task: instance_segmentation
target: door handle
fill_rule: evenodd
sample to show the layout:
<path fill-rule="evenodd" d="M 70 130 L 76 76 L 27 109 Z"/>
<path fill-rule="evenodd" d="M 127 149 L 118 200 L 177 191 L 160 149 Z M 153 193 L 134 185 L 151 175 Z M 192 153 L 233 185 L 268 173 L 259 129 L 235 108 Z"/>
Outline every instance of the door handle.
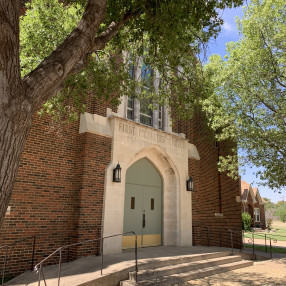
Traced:
<path fill-rule="evenodd" d="M 146 222 L 145 218 L 145 214 L 143 214 L 143 228 L 145 228 Z"/>

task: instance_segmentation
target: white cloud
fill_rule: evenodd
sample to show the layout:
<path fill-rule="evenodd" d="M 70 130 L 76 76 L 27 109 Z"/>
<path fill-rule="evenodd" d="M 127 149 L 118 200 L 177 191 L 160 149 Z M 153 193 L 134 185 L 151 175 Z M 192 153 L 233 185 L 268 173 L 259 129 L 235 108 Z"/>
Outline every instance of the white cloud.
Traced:
<path fill-rule="evenodd" d="M 236 27 L 230 24 L 229 22 L 225 21 L 223 25 L 222 26 L 222 30 L 226 32 L 227 33 L 231 33 L 236 31 Z"/>

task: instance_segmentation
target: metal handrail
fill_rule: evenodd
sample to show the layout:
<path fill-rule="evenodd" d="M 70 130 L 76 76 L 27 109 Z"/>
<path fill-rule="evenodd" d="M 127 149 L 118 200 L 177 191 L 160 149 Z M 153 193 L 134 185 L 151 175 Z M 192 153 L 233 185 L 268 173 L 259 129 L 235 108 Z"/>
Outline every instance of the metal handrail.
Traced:
<path fill-rule="evenodd" d="M 11 243 L 0 246 L 0 251 L 4 248 L 6 249 L 5 252 L 3 267 L 2 276 L 2 281 L 1 285 L 3 286 L 4 285 L 4 281 L 6 269 L 7 260 L 8 252 L 8 248 L 12 246 L 27 240 L 29 239 L 33 239 L 32 251 L 31 266 L 31 271 L 33 270 L 34 264 L 35 246 L 36 242 L 36 238 L 42 237 L 46 237 L 48 235 L 55 235 L 59 234 L 63 235 L 67 235 L 71 238 L 72 237 L 76 237 L 71 234 L 73 232 L 53 232 L 51 233 L 44 233 L 30 236 L 19 239 Z"/>
<path fill-rule="evenodd" d="M 58 286 L 60 285 L 61 272 L 62 254 L 62 250 L 73 246 L 77 246 L 101 240 L 101 274 L 102 276 L 103 266 L 103 240 L 107 238 L 110 238 L 118 236 L 122 236 L 128 234 L 133 234 L 135 237 L 135 261 L 136 283 L 137 281 L 138 266 L 137 247 L 137 236 L 135 232 L 131 231 L 129 232 L 121 233 L 95 239 L 91 240 L 88 240 L 80 242 L 73 244 L 66 245 L 59 248 L 52 253 L 40 262 L 34 266 L 34 272 L 39 275 L 38 280 L 38 286 L 40 286 L 41 278 L 41 273 L 42 275 L 44 280 L 45 286 L 47 286 L 43 270 L 43 263 L 59 252 L 59 260 L 58 279 Z"/>
<path fill-rule="evenodd" d="M 247 237 L 249 243 L 252 243 L 253 255 L 254 253 L 255 245 L 254 232 L 256 236 L 259 236 L 264 237 L 265 245 L 265 251 L 267 254 L 267 239 L 269 239 L 269 244 L 270 256 L 271 260 L 273 258 L 272 247 L 272 242 L 275 243 L 277 243 L 278 240 L 276 238 L 272 238 L 271 235 L 272 234 L 265 234 L 255 233 L 253 229 L 251 233 L 252 234 L 252 238 Z"/>
<path fill-rule="evenodd" d="M 255 233 L 254 235 L 254 231 L 252 231 L 252 238 L 247 237 L 248 238 L 248 242 L 252 244 L 252 253 L 255 254 L 255 235 L 260 236 L 264 238 L 265 242 L 265 251 L 267 254 L 267 240 L 269 240 L 269 251 L 271 260 L 273 258 L 272 247 L 273 243 L 277 243 L 277 239 L 272 237 L 272 234 L 265 234 Z M 244 244 L 245 244 L 244 240 L 246 237 L 244 233 L 246 233 L 242 230 L 238 231 L 232 229 L 227 228 L 218 230 L 219 235 L 221 240 L 221 234 L 226 232 L 229 231 L 230 233 L 230 240 L 232 252 L 232 256 L 234 253 L 234 240 L 233 238 L 234 234 L 239 234 L 240 238 L 240 252 L 242 252 L 245 248 Z M 209 226 L 194 226 L 193 224 L 193 235 L 197 232 L 202 233 L 204 233 L 204 237 L 207 239 L 207 246 L 210 246 L 209 233 L 210 233 L 214 230 L 208 230 L 212 228 Z M 195 245 L 195 236 L 193 236 L 193 245 Z M 195 228 L 204 228 L 201 230 L 195 230 Z M 283 237 L 283 234 L 279 236 Z M 221 241 L 220 242 L 220 247 L 221 245 Z"/>
<path fill-rule="evenodd" d="M 27 240 L 33 238 L 33 244 L 32 261 L 31 259 L 32 263 L 31 270 L 33 269 L 34 253 L 35 249 L 35 237 L 37 236 L 31 236 L 27 237 L 17 240 L 12 243 L 8 244 L 5 245 L 0 247 L 0 250 L 4 248 L 6 249 L 5 252 L 4 262 L 2 276 L 2 281 L 1 285 L 3 286 L 4 284 L 5 275 L 7 260 L 8 252 L 8 248 L 16 244 Z"/>
<path fill-rule="evenodd" d="M 205 228 L 205 230 L 203 231 L 199 231 L 200 233 L 202 232 L 206 232 L 207 245 L 209 248 L 210 244 L 209 231 L 209 227 L 207 226 L 194 226 L 193 224 L 192 229 L 193 227 L 193 233 L 195 233 L 195 229 L 196 227 Z M 195 245 L 195 242 L 193 238 L 193 245 Z"/>
<path fill-rule="evenodd" d="M 26 237 L 22 239 L 17 240 L 12 243 L 3 245 L 4 246 L 0 246 L 0 249 L 4 248 L 8 246 L 8 247 L 21 242 L 29 239 L 35 237 L 33 236 L 28 236 L 30 237 Z"/>
<path fill-rule="evenodd" d="M 237 233 L 241 235 L 240 244 L 240 252 L 242 252 L 242 248 L 243 242 L 242 244 L 243 238 L 243 230 L 241 231 L 237 231 L 230 229 L 227 230 L 230 232 L 231 237 L 231 241 L 232 255 L 234 254 L 233 239 L 233 233 Z"/>
<path fill-rule="evenodd" d="M 272 259 L 273 258 L 272 249 L 272 242 L 275 243 L 277 243 L 277 239 L 273 238 L 272 238 L 270 234 L 255 234 L 258 236 L 264 237 L 265 243 L 265 251 L 267 254 L 267 239 L 269 239 L 270 258 Z M 248 242 L 252 244 L 252 253 L 255 254 L 255 242 L 254 231 L 252 231 L 252 238 L 246 237 L 248 238 Z M 228 230 L 230 231 L 231 235 L 232 255 L 233 253 L 233 242 L 232 233 L 241 233 L 242 235 L 243 239 L 245 237 L 244 234 L 245 233 L 243 230 L 240 232 L 241 231 L 236 231 L 229 229 Z M 267 237 L 268 236 L 270 237 Z"/>

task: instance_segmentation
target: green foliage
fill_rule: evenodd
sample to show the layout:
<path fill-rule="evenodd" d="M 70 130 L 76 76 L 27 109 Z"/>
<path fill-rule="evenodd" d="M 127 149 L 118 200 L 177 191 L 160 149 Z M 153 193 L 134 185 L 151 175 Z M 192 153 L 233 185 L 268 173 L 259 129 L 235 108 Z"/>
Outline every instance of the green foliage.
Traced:
<path fill-rule="evenodd" d="M 208 88 L 211 96 L 204 100 L 202 104 L 210 119 L 210 125 L 216 132 L 218 140 L 231 139 L 237 143 L 243 154 L 239 159 L 240 166 L 251 163 L 257 167 L 265 168 L 257 174 L 271 189 L 286 187 L 286 49 L 286 8 L 284 0 L 253 0 L 244 11 L 244 16 L 242 20 L 237 20 L 238 28 L 242 37 L 237 43 L 227 43 L 228 54 L 223 61 L 218 55 L 212 56 L 205 68 L 207 75 L 210 80 Z M 231 177 L 236 177 L 238 171 L 236 158 L 221 158 L 221 171 L 230 170 Z"/>
<path fill-rule="evenodd" d="M 65 6 L 57 0 L 33 0 L 27 8 L 26 14 L 20 18 L 20 47 L 21 69 L 22 76 L 26 75 L 39 65 L 42 60 L 54 51 L 57 47 L 76 26 L 83 13 L 83 8 L 79 3 L 72 6 Z M 38 113 L 43 114 L 46 112 L 52 116 L 54 120 L 68 121 L 72 121 L 77 118 L 78 112 L 84 112 L 84 101 L 85 97 L 81 93 L 75 92 L 87 85 L 80 74 L 73 84 L 64 90 L 55 97 L 46 102 L 43 107 Z"/>
<path fill-rule="evenodd" d="M 279 216 L 280 220 L 285 223 L 286 221 L 286 204 L 281 205 L 278 209 L 277 208 L 276 215 Z"/>
<path fill-rule="evenodd" d="M 277 209 L 284 205 L 285 203 L 285 201 L 278 201 L 276 205 L 276 207 Z"/>
<path fill-rule="evenodd" d="M 81 17 L 84 9 L 78 3 L 74 6 L 65 6 L 57 0 L 32 0 L 27 9 L 25 15 L 20 18 L 20 42 L 21 66 L 22 76 L 26 75 L 35 68 L 36 68 L 41 61 L 55 50 L 56 48 L 76 26 Z"/>
<path fill-rule="evenodd" d="M 252 219 L 250 214 L 246 212 L 243 212 L 242 215 L 242 229 L 246 231 L 249 230 L 250 230 L 250 226 L 252 222 Z"/>
<path fill-rule="evenodd" d="M 100 27 L 98 34 L 103 31 L 114 21 L 120 21 L 127 12 L 134 16 L 112 39 L 103 51 L 97 52 L 89 56 L 89 62 L 82 71 L 69 77 L 60 95 L 47 102 L 42 111 L 50 113 L 58 120 L 73 119 L 78 112 L 83 112 L 85 108 L 84 104 L 86 94 L 94 94 L 102 100 L 111 100 L 115 105 L 119 102 L 117 98 L 123 95 L 135 95 L 135 88 L 142 91 L 145 84 L 144 80 L 137 82 L 129 78 L 129 67 L 138 63 L 138 56 L 145 61 L 140 70 L 143 71 L 150 68 L 159 72 L 153 75 L 160 83 L 159 88 L 155 90 L 151 88 L 148 93 L 148 97 L 159 103 L 167 102 L 175 107 L 179 116 L 190 117 L 199 95 L 205 98 L 204 79 L 201 67 L 198 63 L 195 55 L 200 52 L 209 39 L 216 36 L 219 32 L 222 21 L 218 14 L 218 9 L 241 5 L 243 0 L 197 1 L 178 0 L 174 1 L 166 0 L 142 0 L 138 1 L 130 0 L 107 0 L 106 16 Z M 81 16 L 87 0 L 69 0 L 64 2 L 69 5 L 64 6 L 56 0 L 34 0 L 31 4 L 26 14 L 21 21 L 21 52 L 22 74 L 26 74 L 57 47 L 76 25 Z M 117 61 L 112 55 L 123 55 L 126 50 L 129 54 Z M 146 96 L 142 92 L 140 96 Z"/>
<path fill-rule="evenodd" d="M 270 201 L 272 200 L 264 197 L 263 199 L 267 202 L 266 203 L 264 207 L 265 209 L 265 211 L 272 210 L 276 208 L 276 204 Z"/>

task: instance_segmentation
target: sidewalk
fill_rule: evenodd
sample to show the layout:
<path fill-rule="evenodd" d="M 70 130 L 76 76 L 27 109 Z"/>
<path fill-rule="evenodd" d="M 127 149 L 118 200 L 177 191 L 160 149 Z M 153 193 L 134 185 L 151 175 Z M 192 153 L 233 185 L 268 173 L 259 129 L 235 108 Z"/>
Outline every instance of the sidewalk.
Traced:
<path fill-rule="evenodd" d="M 214 286 L 264 286 L 268 285 L 285 286 L 286 284 L 286 258 L 279 258 L 281 259 L 276 259 L 258 262 L 254 262 L 253 266 L 246 268 L 239 269 L 224 273 L 213 275 L 208 277 L 187 282 L 182 285 L 187 286 L 187 285 Z"/>

